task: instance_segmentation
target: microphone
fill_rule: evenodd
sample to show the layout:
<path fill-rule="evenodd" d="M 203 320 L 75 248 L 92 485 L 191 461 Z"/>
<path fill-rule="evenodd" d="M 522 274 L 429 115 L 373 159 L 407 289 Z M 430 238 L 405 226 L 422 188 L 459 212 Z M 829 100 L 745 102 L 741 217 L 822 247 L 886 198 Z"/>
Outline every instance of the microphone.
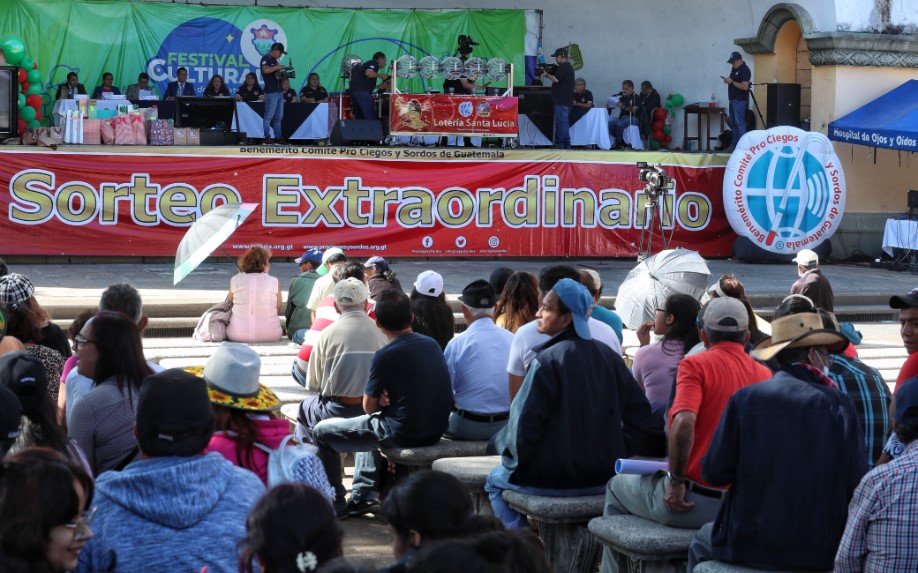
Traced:
<path fill-rule="evenodd" d="M 614 97 L 620 97 L 624 95 L 623 91 L 621 91 L 611 96 Z"/>

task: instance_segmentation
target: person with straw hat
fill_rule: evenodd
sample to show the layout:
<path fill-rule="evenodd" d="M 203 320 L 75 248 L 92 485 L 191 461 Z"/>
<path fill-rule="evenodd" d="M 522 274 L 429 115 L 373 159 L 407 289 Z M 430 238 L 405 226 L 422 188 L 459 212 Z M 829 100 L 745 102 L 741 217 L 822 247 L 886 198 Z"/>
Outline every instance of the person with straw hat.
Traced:
<path fill-rule="evenodd" d="M 750 354 L 759 361 L 776 360 L 780 367 L 772 379 L 748 386 L 736 392 L 729 401 L 702 463 L 702 479 L 715 486 L 731 484 L 715 521 L 704 525 L 695 535 L 689 551 L 689 572 L 701 561 L 712 560 L 753 564 L 758 568 L 831 570 L 846 520 L 848 504 L 867 467 L 865 442 L 853 401 L 826 374 L 831 364 L 828 349 L 845 341 L 842 333 L 824 328 L 820 316 L 809 307 L 787 298 L 776 311 L 777 319 L 772 322 L 772 337 L 756 346 Z M 786 312 L 792 307 L 801 312 Z"/>

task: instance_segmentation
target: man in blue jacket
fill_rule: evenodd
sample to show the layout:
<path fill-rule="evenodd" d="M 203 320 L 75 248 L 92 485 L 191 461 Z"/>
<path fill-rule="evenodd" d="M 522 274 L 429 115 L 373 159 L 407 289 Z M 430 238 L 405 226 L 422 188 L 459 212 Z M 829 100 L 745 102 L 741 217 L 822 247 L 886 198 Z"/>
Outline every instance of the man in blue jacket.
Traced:
<path fill-rule="evenodd" d="M 845 341 L 841 333 L 825 329 L 818 313 L 805 311 L 783 316 L 772 322 L 772 338 L 761 343 L 750 354 L 759 361 L 777 360 L 780 366 L 774 378 L 740 389 L 729 401 L 702 464 L 702 478 L 716 487 L 731 484 L 715 521 L 702 527 L 693 539 L 689 554 L 689 572 L 700 562 L 713 559 L 775 570 L 830 570 L 846 523 L 848 504 L 867 467 L 865 443 L 852 399 L 824 374 L 829 370 L 828 348 Z"/>
<path fill-rule="evenodd" d="M 501 441 L 502 464 L 491 472 L 485 484 L 495 515 L 509 528 L 527 528 L 526 517 L 509 507 L 500 494 L 507 489 L 527 494 L 549 496 L 575 496 L 601 494 L 614 471 L 615 459 L 632 456 L 635 448 L 649 433 L 651 416 L 649 402 L 619 355 L 607 346 L 592 339 L 588 320 L 593 300 L 587 288 L 572 279 L 560 279 L 547 294 L 536 316 L 539 332 L 553 337 L 536 349 L 537 355 L 530 364 L 521 388 L 512 402 L 509 421 Z"/>

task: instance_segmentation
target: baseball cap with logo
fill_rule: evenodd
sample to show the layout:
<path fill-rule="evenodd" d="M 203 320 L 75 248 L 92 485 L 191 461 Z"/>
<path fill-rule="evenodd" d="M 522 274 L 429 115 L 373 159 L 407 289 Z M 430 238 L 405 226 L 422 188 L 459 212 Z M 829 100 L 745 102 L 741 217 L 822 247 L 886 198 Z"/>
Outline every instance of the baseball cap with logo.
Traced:
<path fill-rule="evenodd" d="M 326 275 L 329 271 L 328 263 L 332 262 L 336 262 L 340 260 L 346 261 L 347 259 L 346 255 L 342 249 L 334 247 L 328 249 L 322 254 L 321 265 L 317 270 L 318 275 Z"/>
<path fill-rule="evenodd" d="M 488 281 L 479 279 L 471 283 L 464 288 L 461 295 L 458 298 L 462 303 L 471 308 L 491 308 L 495 306 L 496 301 L 496 297 L 494 289 Z"/>
<path fill-rule="evenodd" d="M 559 281 L 551 288 L 571 312 L 574 329 L 579 337 L 586 340 L 591 340 L 592 336 L 589 326 L 589 317 L 594 301 L 587 288 L 581 284 L 571 279 L 566 278 Z"/>
<path fill-rule="evenodd" d="M 23 410 L 28 411 L 38 410 L 48 391 L 48 381 L 45 369 L 39 358 L 27 352 L 15 351 L 0 356 L 0 384 L 10 389 L 18 398 Z"/>
<path fill-rule="evenodd" d="M 169 369 L 145 378 L 136 400 L 136 435 L 141 451 L 148 456 L 188 456 L 200 454 L 207 446 L 214 432 L 214 415 L 206 383 L 202 378 L 180 369 Z"/>
<path fill-rule="evenodd" d="M 352 277 L 348 277 L 335 284 L 333 290 L 333 295 L 335 303 L 340 306 L 351 306 L 363 303 L 367 300 L 369 293 L 367 286 L 361 281 Z"/>
<path fill-rule="evenodd" d="M 809 249 L 803 249 L 797 253 L 796 257 L 792 260 L 798 264 L 798 265 L 806 267 L 816 265 L 818 264 L 819 260 L 818 254 Z"/>
<path fill-rule="evenodd" d="M 281 54 L 286 54 L 285 49 L 285 47 L 283 43 L 277 42 L 272 45 L 271 50 L 272 51 L 277 50 L 281 52 Z"/>
<path fill-rule="evenodd" d="M 899 309 L 918 306 L 918 287 L 905 295 L 898 295 L 890 297 L 889 306 L 894 309 Z"/>
<path fill-rule="evenodd" d="M 21 424 L 22 408 L 16 394 L 4 386 L 0 385 L 0 458 L 9 449 L 21 433 Z"/>
<path fill-rule="evenodd" d="M 551 57 L 555 57 L 559 56 L 564 57 L 568 57 L 568 52 L 566 48 L 557 48 L 551 56 Z"/>
<path fill-rule="evenodd" d="M 742 56 L 739 52 L 733 51 L 730 56 L 727 62 L 727 63 L 732 64 L 736 61 L 741 60 L 742 60 Z"/>
<path fill-rule="evenodd" d="M 918 425 L 918 377 L 913 377 L 902 383 L 895 394 L 895 414 L 894 419 L 896 424 Z"/>
<path fill-rule="evenodd" d="M 322 251 L 312 248 L 303 253 L 303 255 L 297 258 L 293 261 L 298 265 L 308 262 L 312 263 L 314 266 L 318 267 L 322 263 L 323 255 Z"/>
<path fill-rule="evenodd" d="M 420 294 L 433 297 L 437 297 L 443 292 L 443 277 L 438 273 L 430 269 L 419 274 L 414 284 L 414 288 Z"/>
<path fill-rule="evenodd" d="M 706 329 L 721 332 L 743 332 L 748 330 L 748 314 L 745 306 L 737 299 L 729 297 L 719 297 L 713 299 L 706 304 L 701 313 L 701 321 Z"/>

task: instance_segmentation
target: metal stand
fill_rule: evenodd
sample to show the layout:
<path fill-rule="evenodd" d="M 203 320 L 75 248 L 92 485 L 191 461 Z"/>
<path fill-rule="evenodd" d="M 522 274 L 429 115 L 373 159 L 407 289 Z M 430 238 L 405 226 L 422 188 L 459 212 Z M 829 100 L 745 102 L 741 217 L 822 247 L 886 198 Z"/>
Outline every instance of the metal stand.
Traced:
<path fill-rule="evenodd" d="M 660 197 L 665 195 L 665 189 L 661 190 L 648 184 L 644 190 L 649 199 L 645 207 L 646 213 L 645 221 L 648 223 L 641 230 L 638 256 L 636 261 L 641 262 L 653 254 L 652 246 L 653 242 L 654 231 L 657 224 L 657 215 L 659 210 L 661 219 L 660 228 L 660 236 L 662 244 L 664 250 L 668 249 L 670 241 L 667 239 L 662 226 L 662 219 L 665 215 L 665 203 L 662 211 L 659 204 Z"/>
<path fill-rule="evenodd" d="M 754 93 L 753 88 L 756 85 L 763 85 L 760 83 L 758 84 L 750 83 L 750 87 L 749 92 L 760 121 L 761 129 L 766 129 L 766 124 L 762 113 Z"/>

